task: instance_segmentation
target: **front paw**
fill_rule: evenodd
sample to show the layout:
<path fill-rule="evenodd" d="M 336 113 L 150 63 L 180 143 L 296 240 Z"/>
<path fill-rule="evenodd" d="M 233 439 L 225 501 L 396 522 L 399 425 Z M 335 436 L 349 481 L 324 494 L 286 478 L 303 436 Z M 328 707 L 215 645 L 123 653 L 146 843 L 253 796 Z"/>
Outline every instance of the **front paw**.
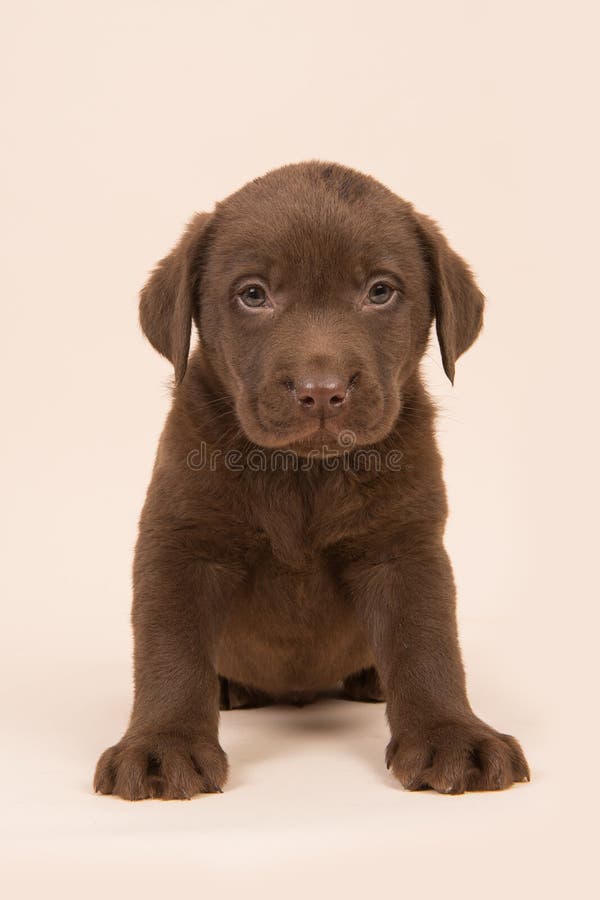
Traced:
<path fill-rule="evenodd" d="M 433 789 L 444 794 L 459 794 L 469 791 L 503 790 L 516 782 L 529 781 L 529 769 L 520 745 L 512 736 L 498 733 L 477 718 L 436 722 L 409 729 L 390 741 L 386 753 L 386 763 L 406 789 L 411 790 Z"/>
<path fill-rule="evenodd" d="M 165 799 L 189 799 L 196 794 L 220 792 L 227 778 L 228 765 L 226 755 L 216 740 L 170 733 L 140 734 L 126 734 L 118 744 L 107 749 L 98 760 L 94 780 L 94 791 L 104 794 L 115 794 L 127 800 L 140 800 L 153 797 Z"/>

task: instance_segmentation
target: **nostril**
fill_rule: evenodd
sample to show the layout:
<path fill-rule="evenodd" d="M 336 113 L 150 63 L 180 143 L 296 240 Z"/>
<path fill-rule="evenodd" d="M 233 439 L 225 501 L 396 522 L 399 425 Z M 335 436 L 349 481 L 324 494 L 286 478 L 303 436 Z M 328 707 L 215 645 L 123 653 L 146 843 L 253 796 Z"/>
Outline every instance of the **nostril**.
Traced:
<path fill-rule="evenodd" d="M 297 404 L 310 416 L 320 415 L 326 417 L 337 415 L 348 399 L 351 386 L 350 382 L 337 375 L 326 375 L 307 375 L 299 379 L 295 380 L 292 392 Z"/>

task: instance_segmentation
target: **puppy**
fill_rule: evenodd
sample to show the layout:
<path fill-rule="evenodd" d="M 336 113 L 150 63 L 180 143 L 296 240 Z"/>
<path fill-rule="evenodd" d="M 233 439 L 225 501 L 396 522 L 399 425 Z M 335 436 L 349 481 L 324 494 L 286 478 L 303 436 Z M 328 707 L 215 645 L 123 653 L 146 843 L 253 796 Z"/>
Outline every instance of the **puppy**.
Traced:
<path fill-rule="evenodd" d="M 449 246 L 435 224 L 370 177 L 337 165 L 312 162 L 283 167 L 251 182 L 208 213 L 197 214 L 172 252 L 159 263 L 141 293 L 140 325 L 153 346 L 174 364 L 174 400 L 158 448 L 154 471 L 141 517 L 134 566 L 135 697 L 129 727 L 120 741 L 101 756 L 95 773 L 95 790 L 133 800 L 151 797 L 182 798 L 223 789 L 229 765 L 218 739 L 219 709 L 281 701 L 301 704 L 336 687 L 355 700 L 385 700 L 391 736 L 386 753 L 387 766 L 408 790 L 431 788 L 444 793 L 503 789 L 530 776 L 518 741 L 487 726 L 469 707 L 457 636 L 453 574 L 442 540 L 448 508 L 433 428 L 435 415 L 418 370 L 434 319 L 446 375 L 453 382 L 456 359 L 472 344 L 481 328 L 484 300 L 467 265 Z M 200 339 L 188 360 L 193 322 Z"/>

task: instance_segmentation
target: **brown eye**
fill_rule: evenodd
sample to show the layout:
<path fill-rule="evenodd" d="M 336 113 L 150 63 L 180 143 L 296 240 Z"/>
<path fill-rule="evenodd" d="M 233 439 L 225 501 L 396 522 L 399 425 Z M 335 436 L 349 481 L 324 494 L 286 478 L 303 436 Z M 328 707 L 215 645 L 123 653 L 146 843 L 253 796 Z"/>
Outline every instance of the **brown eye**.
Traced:
<path fill-rule="evenodd" d="M 378 305 L 382 305 L 388 302 L 394 296 L 394 289 L 388 284 L 384 282 L 376 282 L 371 287 L 368 294 L 368 298 L 371 303 Z"/>
<path fill-rule="evenodd" d="M 246 306 L 252 308 L 258 308 L 265 305 L 267 299 L 265 289 L 261 286 L 256 284 L 246 285 L 239 293 L 238 296 L 241 302 Z"/>

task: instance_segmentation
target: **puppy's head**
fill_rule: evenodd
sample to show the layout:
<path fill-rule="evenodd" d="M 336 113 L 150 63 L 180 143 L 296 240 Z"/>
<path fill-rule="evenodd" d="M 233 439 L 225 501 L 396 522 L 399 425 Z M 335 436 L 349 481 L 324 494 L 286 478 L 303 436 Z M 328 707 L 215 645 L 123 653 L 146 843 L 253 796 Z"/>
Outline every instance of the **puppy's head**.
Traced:
<path fill-rule="evenodd" d="M 255 180 L 217 206 L 214 214 L 200 214 L 192 221 L 176 248 L 158 265 L 141 294 L 140 316 L 142 327 L 155 348 L 173 362 L 178 382 L 185 376 L 193 320 L 201 335 L 201 349 L 224 390 L 232 397 L 241 426 L 249 439 L 262 446 L 291 448 L 300 453 L 337 451 L 340 435 L 351 432 L 357 445 L 375 444 L 390 432 L 402 408 L 403 386 L 415 370 L 426 346 L 431 322 L 434 317 L 445 371 L 453 381 L 455 361 L 475 340 L 482 323 L 483 299 L 465 262 L 452 251 L 435 224 L 371 178 L 337 165 L 308 163 L 284 167 Z"/>

